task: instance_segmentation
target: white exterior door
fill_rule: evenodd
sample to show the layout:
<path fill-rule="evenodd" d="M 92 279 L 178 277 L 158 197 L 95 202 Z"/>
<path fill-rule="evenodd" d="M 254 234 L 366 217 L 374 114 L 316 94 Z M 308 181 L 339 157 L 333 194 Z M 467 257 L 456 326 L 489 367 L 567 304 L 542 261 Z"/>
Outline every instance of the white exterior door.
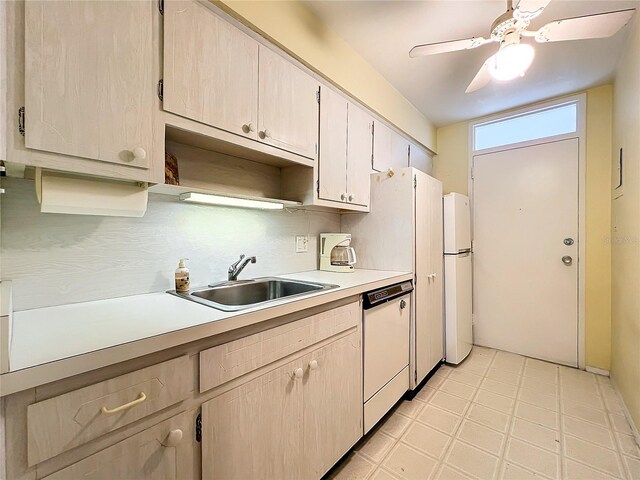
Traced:
<path fill-rule="evenodd" d="M 578 365 L 578 312 L 579 152 L 578 139 L 574 138 L 475 156 L 473 165 L 474 219 L 474 343 L 573 366 Z"/>

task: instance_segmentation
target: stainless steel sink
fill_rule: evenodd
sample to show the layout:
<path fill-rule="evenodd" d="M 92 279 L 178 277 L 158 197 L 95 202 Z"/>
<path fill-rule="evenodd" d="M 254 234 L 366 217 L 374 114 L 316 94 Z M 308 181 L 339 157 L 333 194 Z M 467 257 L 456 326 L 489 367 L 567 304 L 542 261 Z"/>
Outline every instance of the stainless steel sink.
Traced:
<path fill-rule="evenodd" d="M 226 282 L 208 287 L 196 289 L 183 293 L 174 290 L 167 292 L 177 296 L 224 311 L 237 311 L 258 306 L 286 298 L 301 296 L 322 290 L 326 290 L 339 287 L 338 285 L 307 282 L 273 277 L 266 277 L 252 280 Z"/>

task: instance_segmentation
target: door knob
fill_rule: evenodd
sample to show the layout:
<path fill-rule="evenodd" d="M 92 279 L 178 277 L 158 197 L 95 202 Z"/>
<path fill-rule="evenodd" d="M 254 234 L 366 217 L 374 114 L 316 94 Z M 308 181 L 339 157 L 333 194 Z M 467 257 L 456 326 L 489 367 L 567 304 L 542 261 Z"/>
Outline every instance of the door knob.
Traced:
<path fill-rule="evenodd" d="M 406 308 L 406 304 L 405 300 L 401 300 L 400 305 L 400 309 L 402 309 Z"/>
<path fill-rule="evenodd" d="M 243 132 L 245 133 L 249 133 L 255 131 L 255 129 L 252 123 L 250 122 L 251 123 L 244 124 L 242 127 Z"/>
<path fill-rule="evenodd" d="M 567 266 L 573 265 L 572 264 L 572 257 L 570 256 L 563 256 L 562 258 L 562 262 Z"/>
<path fill-rule="evenodd" d="M 259 136 L 262 140 L 263 139 L 271 137 L 271 134 L 269 130 L 265 129 L 264 130 L 259 132 Z"/>
<path fill-rule="evenodd" d="M 573 238 L 565 238 L 563 241 L 564 245 L 569 246 L 573 245 L 574 243 L 574 242 Z"/>
<path fill-rule="evenodd" d="M 296 379 L 297 378 L 302 378 L 304 374 L 304 372 L 302 368 L 296 368 L 293 373 Z"/>
<path fill-rule="evenodd" d="M 345 201 L 347 197 L 345 193 L 341 194 L 341 200 Z"/>
<path fill-rule="evenodd" d="M 349 194 L 348 199 L 349 202 L 353 201 L 355 197 L 355 195 L 353 194 Z"/>
<path fill-rule="evenodd" d="M 309 363 L 309 368 L 310 370 L 314 370 L 318 368 L 318 364 L 317 360 L 311 360 Z"/>
<path fill-rule="evenodd" d="M 141 147 L 137 147 L 132 150 L 133 159 L 136 160 L 140 161 L 146 159 L 146 150 Z"/>
<path fill-rule="evenodd" d="M 183 437 L 183 433 L 181 429 L 177 429 L 170 431 L 170 432 L 162 443 L 163 446 L 170 447 L 174 447 L 179 444 Z"/>

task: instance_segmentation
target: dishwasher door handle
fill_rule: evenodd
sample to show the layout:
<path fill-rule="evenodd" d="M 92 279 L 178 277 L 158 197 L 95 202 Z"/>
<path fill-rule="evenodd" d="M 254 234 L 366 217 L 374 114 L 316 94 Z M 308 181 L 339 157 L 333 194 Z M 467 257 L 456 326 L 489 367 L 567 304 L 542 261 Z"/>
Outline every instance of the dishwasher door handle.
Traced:
<path fill-rule="evenodd" d="M 400 309 L 404 309 L 406 306 L 406 302 L 405 300 L 401 300 L 400 305 Z"/>

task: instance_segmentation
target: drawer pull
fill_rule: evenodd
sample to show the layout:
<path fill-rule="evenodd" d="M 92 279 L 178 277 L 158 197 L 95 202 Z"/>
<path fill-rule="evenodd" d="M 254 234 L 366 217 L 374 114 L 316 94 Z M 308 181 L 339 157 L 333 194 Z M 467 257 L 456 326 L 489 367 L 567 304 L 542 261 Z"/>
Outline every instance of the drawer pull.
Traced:
<path fill-rule="evenodd" d="M 107 415 L 117 413 L 128 409 L 132 407 L 145 401 L 147 397 L 145 393 L 141 392 L 136 399 L 130 402 L 114 408 L 113 409 L 109 409 L 105 406 L 102 407 L 101 412 L 102 413 Z"/>

